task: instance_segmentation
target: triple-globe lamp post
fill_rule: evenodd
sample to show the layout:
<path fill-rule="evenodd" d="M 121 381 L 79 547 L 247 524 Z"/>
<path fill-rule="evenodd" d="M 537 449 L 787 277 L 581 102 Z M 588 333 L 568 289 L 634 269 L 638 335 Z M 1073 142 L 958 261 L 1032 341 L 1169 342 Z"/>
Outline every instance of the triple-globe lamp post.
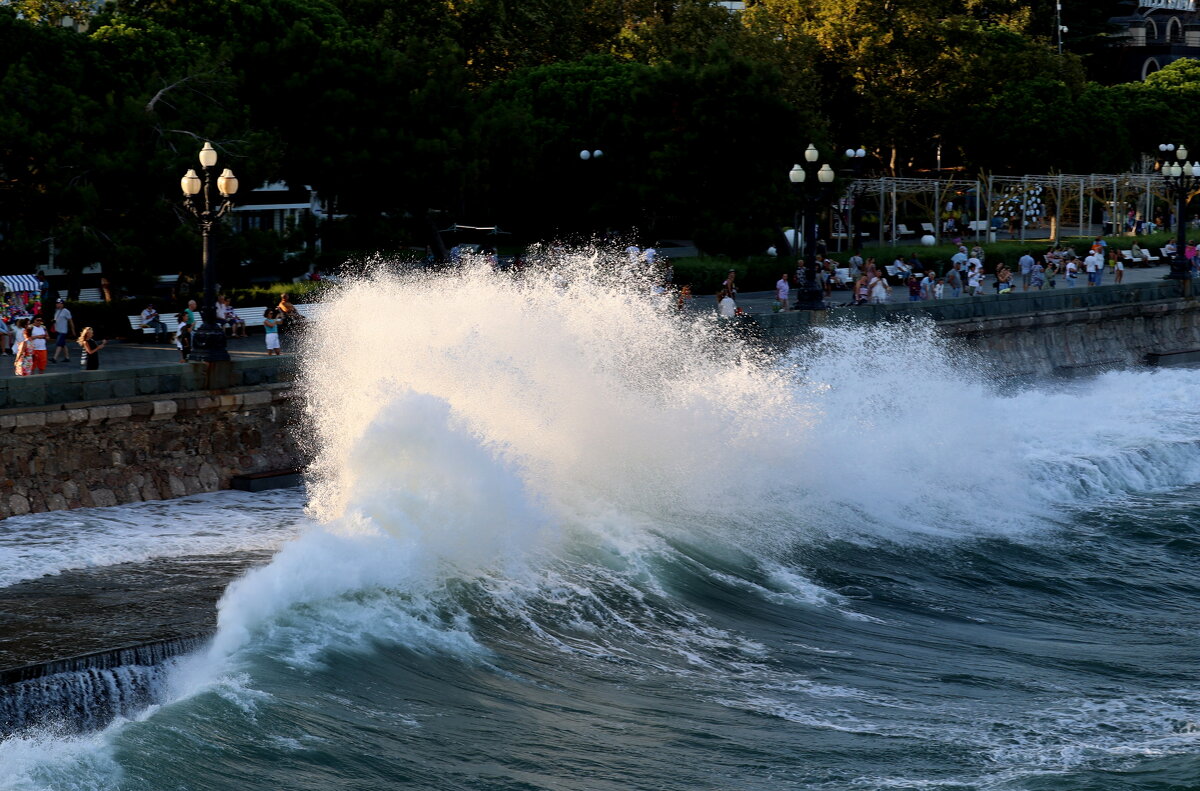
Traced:
<path fill-rule="evenodd" d="M 866 154 L 864 147 L 860 147 L 856 149 L 846 149 L 845 154 L 851 174 L 853 180 L 846 194 L 849 201 L 847 223 L 847 232 L 849 236 L 851 253 L 856 254 L 860 251 L 862 235 L 859 230 L 859 219 L 861 215 L 859 200 L 865 191 L 865 187 L 860 181 Z"/>
<path fill-rule="evenodd" d="M 216 322 L 216 284 L 215 261 L 212 251 L 212 233 L 217 222 L 233 205 L 231 199 L 238 189 L 238 180 L 231 170 L 226 168 L 217 176 L 218 153 L 209 142 L 205 142 L 199 154 L 200 173 L 190 168 L 181 179 L 184 206 L 195 217 L 202 236 L 202 266 L 204 290 L 201 326 L 192 333 L 192 359 L 204 362 L 229 361 L 225 332 Z"/>
<path fill-rule="evenodd" d="M 805 165 L 795 164 L 789 172 L 789 179 L 797 196 L 798 205 L 803 209 L 804 279 L 798 291 L 796 310 L 823 310 L 827 307 L 823 298 L 823 290 L 817 283 L 816 237 L 819 207 L 828 200 L 835 174 L 828 163 L 817 165 L 820 154 L 814 143 L 810 144 L 804 152 Z M 809 179 L 809 170 L 815 171 L 815 182 Z"/>
<path fill-rule="evenodd" d="M 1160 151 L 1161 172 L 1166 182 L 1168 192 L 1174 195 L 1176 202 L 1176 252 L 1170 263 L 1171 270 L 1168 277 L 1180 281 L 1185 293 L 1190 291 L 1191 277 L 1191 264 L 1187 259 L 1185 253 L 1187 243 L 1186 234 L 1187 223 L 1186 218 L 1188 200 L 1191 192 L 1200 186 L 1200 162 L 1187 162 L 1188 151 L 1184 145 L 1162 144 L 1158 147 Z"/>

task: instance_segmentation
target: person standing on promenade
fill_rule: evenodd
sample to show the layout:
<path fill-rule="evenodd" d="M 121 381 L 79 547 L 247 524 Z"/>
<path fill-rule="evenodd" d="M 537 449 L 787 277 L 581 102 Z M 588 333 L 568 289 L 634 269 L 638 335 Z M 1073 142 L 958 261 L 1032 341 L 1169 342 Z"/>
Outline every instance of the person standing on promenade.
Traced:
<path fill-rule="evenodd" d="M 186 312 L 180 312 L 176 318 L 178 323 L 175 339 L 175 343 L 181 355 L 180 363 L 186 363 L 191 350 L 191 326 L 188 321 L 188 316 Z"/>
<path fill-rule="evenodd" d="M 920 282 L 919 293 L 921 301 L 931 301 L 934 297 L 934 289 L 936 285 L 936 279 L 932 270 L 927 270 Z"/>
<path fill-rule="evenodd" d="M 966 247 L 960 244 L 951 259 L 951 263 L 952 265 L 956 263 L 960 264 L 960 272 L 965 273 L 969 258 Z"/>
<path fill-rule="evenodd" d="M 776 284 L 776 299 L 780 304 L 780 311 L 788 311 L 788 303 L 790 288 L 787 273 L 783 273 L 780 277 Z"/>
<path fill-rule="evenodd" d="M 290 300 L 290 295 L 287 293 L 283 293 L 277 306 L 276 307 L 278 320 L 280 329 L 287 329 L 293 326 L 298 322 L 303 321 L 304 317 Z"/>
<path fill-rule="evenodd" d="M 869 275 L 868 285 L 871 304 L 887 304 L 891 289 L 887 281 L 885 272 L 875 271 Z"/>
<path fill-rule="evenodd" d="M 1019 265 L 1023 291 L 1028 291 L 1030 287 L 1032 278 L 1032 271 L 1034 263 L 1034 259 L 1029 250 L 1025 250 L 1019 260 Z"/>
<path fill-rule="evenodd" d="M 33 358 L 33 374 L 37 375 L 45 372 L 47 364 L 47 348 L 46 343 L 48 335 L 44 325 L 44 319 L 39 313 L 31 321 L 29 328 L 29 333 L 32 344 Z"/>
<path fill-rule="evenodd" d="M 1045 283 L 1045 270 L 1042 264 L 1035 259 L 1034 263 L 1031 270 L 1030 281 L 1031 288 L 1038 291 L 1042 290 Z"/>
<path fill-rule="evenodd" d="M 857 278 L 859 274 L 864 274 L 864 260 L 859 253 L 854 252 L 848 260 L 849 272 L 851 279 Z"/>
<path fill-rule="evenodd" d="M 969 296 L 980 296 L 982 293 L 982 284 L 984 276 L 982 262 L 977 258 L 972 257 L 968 261 L 968 268 L 967 277 Z"/>
<path fill-rule="evenodd" d="M 908 290 L 909 298 L 909 302 L 916 302 L 921 301 L 921 287 L 920 282 L 914 274 L 909 274 L 905 280 L 905 284 Z"/>
<path fill-rule="evenodd" d="M 1119 256 L 1114 250 L 1111 254 L 1114 265 L 1114 269 L 1115 283 L 1118 284 L 1122 283 L 1125 268 L 1124 263 L 1120 255 Z"/>
<path fill-rule="evenodd" d="M 725 280 L 723 282 L 722 287 L 730 296 L 736 300 L 737 295 L 736 278 L 736 269 L 730 269 Z"/>
<path fill-rule="evenodd" d="M 1099 284 L 1099 273 L 1102 269 L 1104 262 L 1097 252 L 1091 252 L 1084 261 L 1085 268 L 1088 275 L 1088 283 L 1089 287 L 1093 287 Z"/>
<path fill-rule="evenodd" d="M 64 302 L 61 298 L 56 301 L 56 308 L 54 316 L 54 326 L 56 334 L 55 353 L 50 362 L 57 363 L 59 359 L 59 353 L 61 350 L 63 362 L 69 362 L 69 354 L 67 347 L 68 332 L 72 338 L 75 334 L 75 328 L 71 312 L 66 307 Z"/>
<path fill-rule="evenodd" d="M 98 370 L 100 361 L 99 353 L 106 345 L 107 341 L 96 342 L 94 338 L 94 332 L 92 327 L 86 327 L 79 336 L 77 341 L 82 348 L 82 363 L 85 370 Z"/>
<path fill-rule="evenodd" d="M 1064 270 L 1068 287 L 1074 287 L 1079 273 L 1079 267 L 1074 257 L 1067 259 Z"/>
<path fill-rule="evenodd" d="M 276 356 L 281 355 L 279 332 L 278 312 L 276 308 L 268 308 L 264 313 L 264 320 L 265 344 L 268 356 Z"/>
<path fill-rule="evenodd" d="M 33 369 L 33 360 L 32 343 L 27 319 L 22 318 L 17 321 L 16 327 L 18 339 L 14 362 L 14 371 L 17 376 L 31 376 Z"/>
<path fill-rule="evenodd" d="M 954 261 L 950 269 L 946 275 L 945 284 L 949 292 L 949 298 L 957 298 L 961 297 L 963 289 L 963 276 L 960 262 Z"/>

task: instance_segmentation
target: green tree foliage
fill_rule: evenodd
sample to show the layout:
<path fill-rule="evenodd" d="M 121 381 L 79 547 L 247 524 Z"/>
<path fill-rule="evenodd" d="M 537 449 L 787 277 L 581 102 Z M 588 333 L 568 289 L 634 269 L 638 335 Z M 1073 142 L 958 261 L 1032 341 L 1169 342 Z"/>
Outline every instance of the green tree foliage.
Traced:
<path fill-rule="evenodd" d="M 949 164 L 998 172 L 1122 170 L 1163 139 L 1187 140 L 1200 93 L 1200 66 L 1175 63 L 1138 85 L 1087 83 L 1080 58 L 1054 50 L 1053 0 L 758 0 L 738 14 L 707 0 L 128 0 L 103 6 L 83 33 L 63 28 L 63 16 L 84 20 L 87 2 L 22 0 L 0 7 L 0 253 L 13 268 L 35 269 L 51 248 L 75 270 L 94 261 L 119 262 L 129 280 L 198 260 L 195 229 L 179 208 L 177 180 L 203 140 L 212 140 L 247 189 L 270 179 L 311 185 L 350 218 L 339 237 L 363 250 L 419 242 L 431 209 L 443 223 L 500 224 L 529 236 L 638 227 L 647 235 L 701 238 L 714 251 L 757 250 L 767 245 L 771 227 L 792 214 L 785 173 L 809 141 L 865 146 L 875 155 L 868 168 L 906 175 L 931 167 L 938 147 Z M 1102 38 L 1108 5 L 1066 0 L 1063 21 L 1077 34 Z M 231 256 L 279 258 L 281 246 L 247 236 L 226 247 Z M 583 149 L 605 151 L 600 160 L 580 161 Z"/>

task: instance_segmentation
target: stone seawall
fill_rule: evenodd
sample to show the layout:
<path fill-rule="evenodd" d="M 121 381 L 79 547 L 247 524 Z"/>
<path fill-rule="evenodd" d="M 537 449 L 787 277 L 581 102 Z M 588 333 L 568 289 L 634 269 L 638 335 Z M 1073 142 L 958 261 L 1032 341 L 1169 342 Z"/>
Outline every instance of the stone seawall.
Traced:
<path fill-rule="evenodd" d="M 811 336 L 816 325 L 871 326 L 911 320 L 932 321 L 940 335 L 980 353 L 1000 374 L 1018 377 L 1049 377 L 1140 365 L 1150 360 L 1185 359 L 1188 352 L 1200 352 L 1200 300 L 1181 296 L 1178 282 L 1164 281 L 1127 285 L 979 297 L 919 303 L 905 303 L 839 308 L 824 312 L 799 311 L 746 317 L 745 323 L 768 344 L 787 344 Z"/>
<path fill-rule="evenodd" d="M 1150 358 L 1200 350 L 1200 301 L 1177 299 L 1090 309 L 1062 310 L 1023 316 L 944 320 L 936 323 L 940 334 L 952 339 L 960 339 L 996 365 L 996 370 L 1003 375 L 1030 378 L 1069 375 L 1142 365 Z"/>
<path fill-rule="evenodd" d="M 302 465 L 302 454 L 292 430 L 295 406 L 290 383 L 276 383 L 209 393 L 181 393 L 169 396 L 153 395 L 104 401 L 68 403 L 0 412 L 0 518 L 33 512 L 109 505 L 168 498 L 227 489 L 235 475 L 296 468 Z"/>

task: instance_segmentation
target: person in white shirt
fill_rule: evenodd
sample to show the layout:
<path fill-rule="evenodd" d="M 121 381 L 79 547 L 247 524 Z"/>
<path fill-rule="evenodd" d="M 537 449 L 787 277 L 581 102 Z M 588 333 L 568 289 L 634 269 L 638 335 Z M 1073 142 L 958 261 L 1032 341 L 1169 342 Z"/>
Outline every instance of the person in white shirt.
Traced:
<path fill-rule="evenodd" d="M 1097 285 L 1098 279 L 1098 273 L 1101 269 L 1103 265 L 1103 259 L 1093 252 L 1087 256 L 1084 262 L 1085 268 L 1088 275 L 1088 287 Z"/>
<path fill-rule="evenodd" d="M 59 359 L 59 353 L 61 350 L 63 362 L 69 362 L 69 353 L 67 349 L 67 340 L 76 336 L 72 315 L 62 299 L 57 299 L 54 317 L 54 326 L 56 334 L 56 342 L 54 355 L 50 362 L 57 363 Z"/>
<path fill-rule="evenodd" d="M 1074 287 L 1078 276 L 1079 268 L 1078 264 L 1074 258 L 1070 258 L 1065 265 L 1065 277 L 1068 287 Z"/>
<path fill-rule="evenodd" d="M 33 375 L 44 373 L 47 363 L 47 352 L 46 341 L 48 334 L 44 326 L 42 315 L 36 315 L 30 323 L 30 333 L 33 363 L 32 370 Z"/>
<path fill-rule="evenodd" d="M 967 278 L 969 294 L 971 296 L 976 296 L 982 294 L 983 269 L 982 262 L 978 259 L 973 257 L 968 260 Z"/>
<path fill-rule="evenodd" d="M 788 303 L 790 288 L 787 274 L 783 273 L 780 277 L 776 284 L 776 297 L 781 306 L 779 310 L 784 311 L 788 310 Z"/>
<path fill-rule="evenodd" d="M 155 338 L 157 342 L 162 343 L 168 336 L 168 328 L 162 320 L 160 315 L 153 304 L 148 304 L 146 308 L 141 312 L 141 326 L 144 328 L 151 328 L 155 330 Z"/>

